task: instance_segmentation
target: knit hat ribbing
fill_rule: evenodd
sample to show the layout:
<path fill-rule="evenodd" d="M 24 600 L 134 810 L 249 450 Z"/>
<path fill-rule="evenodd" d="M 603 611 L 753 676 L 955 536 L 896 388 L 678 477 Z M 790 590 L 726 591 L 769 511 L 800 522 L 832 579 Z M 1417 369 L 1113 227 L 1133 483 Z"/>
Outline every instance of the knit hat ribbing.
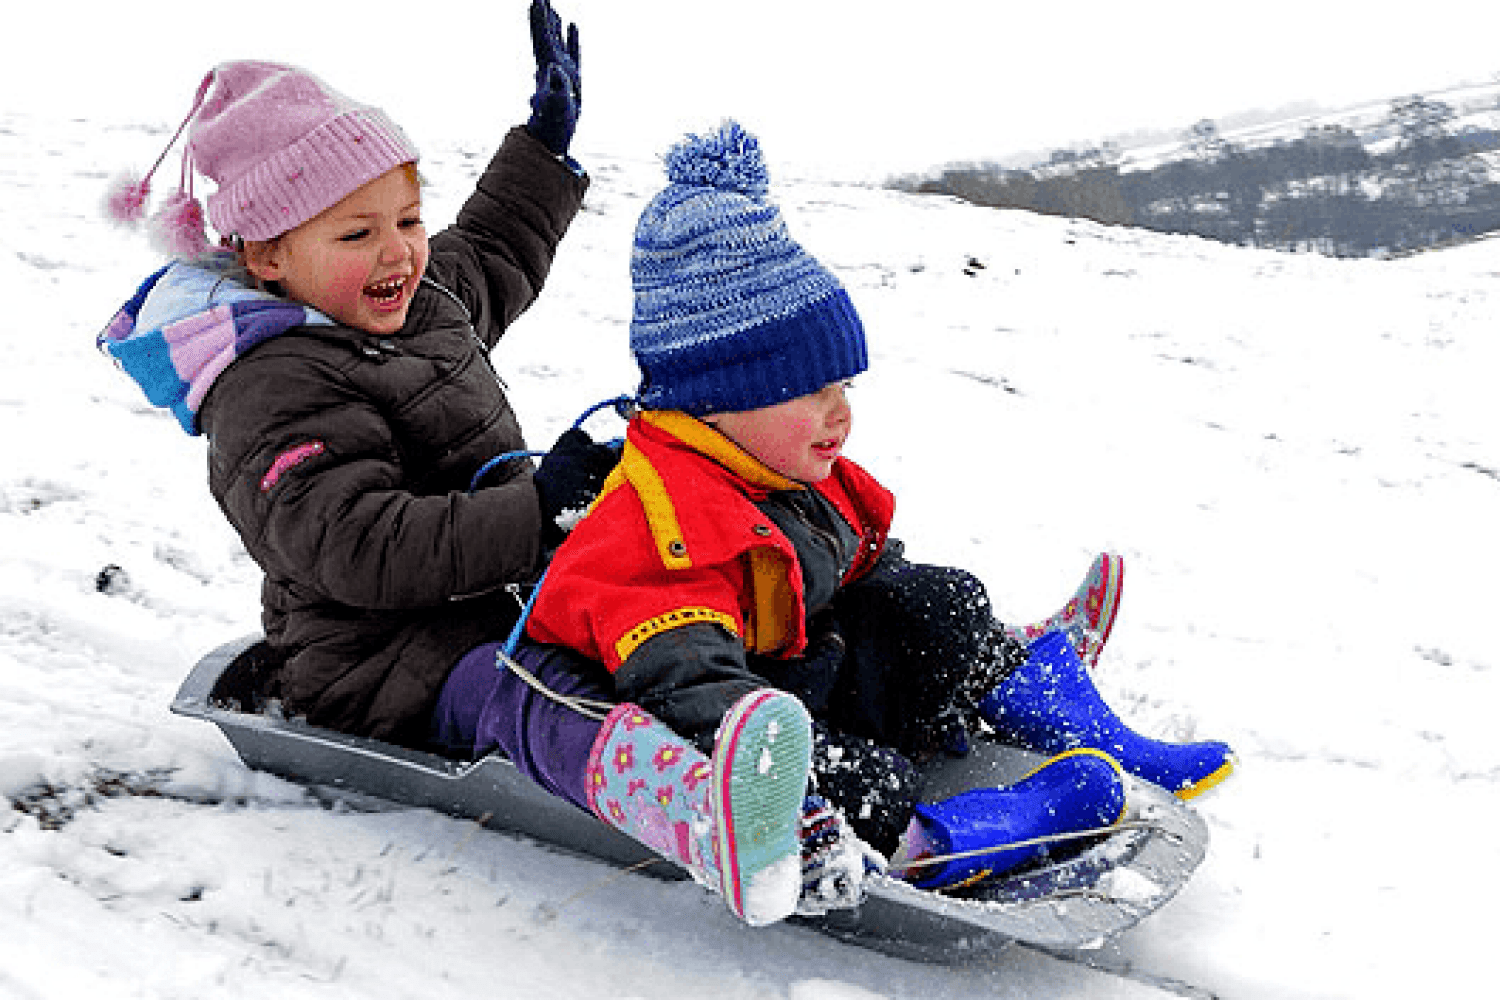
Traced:
<path fill-rule="evenodd" d="M 631 263 L 635 300 L 630 346 L 642 373 L 639 402 L 647 408 L 683 410 L 695 414 L 756 409 L 801 396 L 864 371 L 868 364 L 864 331 L 852 304 L 837 278 L 790 237 L 778 208 L 767 200 L 769 179 L 758 141 L 732 120 L 708 136 L 690 135 L 664 157 L 670 184 L 646 207 L 637 225 Z"/>
<path fill-rule="evenodd" d="M 151 177 L 183 131 L 188 133 L 179 191 L 168 199 L 169 227 L 195 226 L 196 233 L 168 233 L 167 246 L 183 253 L 208 246 L 201 232 L 202 212 L 191 192 L 194 170 L 218 184 L 208 199 L 208 219 L 221 234 L 266 241 L 299 226 L 391 169 L 418 160 L 417 148 L 381 109 L 353 102 L 304 70 L 272 62 L 238 61 L 219 64 L 204 77 L 186 121 L 143 181 L 129 180 L 108 195 L 108 211 L 118 222 L 135 222 L 143 212 Z"/>
<path fill-rule="evenodd" d="M 262 62 L 232 62 L 215 69 L 215 85 L 200 110 L 190 134 L 189 147 L 195 167 L 220 185 L 207 201 L 209 219 L 218 231 L 251 240 L 266 240 L 297 227 L 396 166 L 417 160 L 418 152 L 395 123 L 380 109 L 355 103 L 310 74 L 288 66 Z"/>

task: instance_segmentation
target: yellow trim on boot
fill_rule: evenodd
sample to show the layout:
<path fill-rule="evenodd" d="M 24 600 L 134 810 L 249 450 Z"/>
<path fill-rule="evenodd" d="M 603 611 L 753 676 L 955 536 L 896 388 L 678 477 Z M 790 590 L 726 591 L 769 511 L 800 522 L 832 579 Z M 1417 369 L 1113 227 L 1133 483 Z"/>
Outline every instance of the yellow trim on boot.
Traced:
<path fill-rule="evenodd" d="M 991 877 L 993 869 L 985 868 L 970 877 L 954 884 L 941 886 L 935 886 L 925 891 L 944 893 L 952 892 L 973 886 Z"/>
<path fill-rule="evenodd" d="M 1102 758 L 1113 767 L 1123 788 L 1125 789 L 1126 773 L 1121 764 L 1111 755 L 1104 751 L 1094 748 L 1080 747 L 1065 751 L 1048 759 L 1018 780 L 1025 780 L 1057 760 L 1076 755 L 1090 755 Z M 1129 811 L 1128 787 L 1119 815 L 1109 823 L 1110 827 L 1116 826 L 1125 818 Z"/>
<path fill-rule="evenodd" d="M 1116 759 L 1105 751 L 1089 747 L 1078 747 L 1060 753 L 1047 759 L 1017 780 L 1025 780 L 1055 761 L 1077 755 L 1088 755 L 1097 756 L 1107 761 L 1115 770 L 1119 777 L 1124 778 L 1125 772 L 1122 766 Z"/>
<path fill-rule="evenodd" d="M 1197 782 L 1175 792 L 1176 797 L 1184 801 L 1193 799 L 1217 786 L 1229 777 L 1235 769 L 1235 760 L 1234 756 L 1229 756 L 1221 767 Z"/>

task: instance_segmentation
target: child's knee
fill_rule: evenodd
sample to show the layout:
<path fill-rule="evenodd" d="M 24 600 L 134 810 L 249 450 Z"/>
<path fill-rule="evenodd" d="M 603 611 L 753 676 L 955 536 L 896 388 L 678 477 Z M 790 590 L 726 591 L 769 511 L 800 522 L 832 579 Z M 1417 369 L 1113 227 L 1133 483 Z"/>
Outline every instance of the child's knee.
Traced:
<path fill-rule="evenodd" d="M 911 762 L 895 751 L 867 740 L 828 731 L 819 726 L 815 731 L 812 768 L 819 793 L 844 812 L 845 817 L 858 836 L 884 855 L 893 851 L 909 821 L 918 800 L 919 778 Z"/>

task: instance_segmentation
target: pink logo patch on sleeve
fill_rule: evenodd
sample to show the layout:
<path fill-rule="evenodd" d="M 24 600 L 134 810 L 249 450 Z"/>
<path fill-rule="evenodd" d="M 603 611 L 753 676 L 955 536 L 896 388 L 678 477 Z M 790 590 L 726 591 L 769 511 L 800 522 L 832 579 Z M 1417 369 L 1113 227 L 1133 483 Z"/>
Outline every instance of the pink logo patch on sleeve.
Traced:
<path fill-rule="evenodd" d="M 262 493 L 269 491 L 287 471 L 310 458 L 321 454 L 326 450 L 323 441 L 310 441 L 293 447 L 279 455 L 273 462 L 259 484 Z"/>

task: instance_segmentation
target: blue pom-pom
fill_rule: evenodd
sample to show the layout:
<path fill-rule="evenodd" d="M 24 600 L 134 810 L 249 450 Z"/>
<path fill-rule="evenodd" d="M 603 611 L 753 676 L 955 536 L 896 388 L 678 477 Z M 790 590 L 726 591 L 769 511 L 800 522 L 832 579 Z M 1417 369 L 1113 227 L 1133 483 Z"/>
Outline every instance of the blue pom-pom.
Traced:
<path fill-rule="evenodd" d="M 691 134 L 668 150 L 664 158 L 668 179 L 677 184 L 710 187 L 722 190 L 739 192 L 751 197 L 761 197 L 769 191 L 769 176 L 758 140 L 735 121 L 724 121 L 717 132 L 704 135 Z"/>

